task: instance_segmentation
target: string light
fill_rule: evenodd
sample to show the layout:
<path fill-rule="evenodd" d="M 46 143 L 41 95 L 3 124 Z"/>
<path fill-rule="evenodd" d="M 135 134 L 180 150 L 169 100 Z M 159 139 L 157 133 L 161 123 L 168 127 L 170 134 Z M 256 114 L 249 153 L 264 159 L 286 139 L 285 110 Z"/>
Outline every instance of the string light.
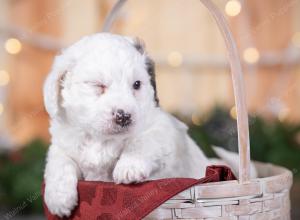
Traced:
<path fill-rule="evenodd" d="M 235 0 L 231 0 L 227 2 L 225 7 L 225 11 L 227 15 L 233 17 L 238 15 L 241 11 L 241 3 L 239 1 Z"/>
<path fill-rule="evenodd" d="M 167 58 L 168 64 L 173 67 L 177 67 L 181 66 L 182 62 L 182 54 L 180 52 L 174 51 L 170 53 L 169 54 Z"/>
<path fill-rule="evenodd" d="M 0 115 L 3 113 L 4 109 L 4 107 L 2 103 L 0 103 Z"/>
<path fill-rule="evenodd" d="M 16 26 L 10 26 L 4 28 L 0 26 L 0 35 L 9 36 L 15 36 L 16 39 L 22 39 L 22 42 L 26 42 L 26 44 L 32 45 L 32 46 L 46 50 L 53 51 L 57 51 L 69 45 L 69 44 L 53 37 L 49 35 L 41 34 L 34 34 L 27 30 Z M 272 55 L 272 58 L 262 55 L 264 54 L 259 55 L 259 60 L 262 65 L 274 66 L 282 63 L 283 58 L 292 65 L 300 63 L 300 55 L 293 50 L 288 52 L 283 53 L 268 53 L 268 55 Z M 227 62 L 225 58 L 213 57 L 210 56 L 202 60 L 196 62 L 197 65 L 208 65 L 225 66 Z M 188 61 L 186 65 L 194 65 L 195 60 L 194 57 L 187 57 Z M 295 33 L 293 40 L 291 39 L 292 42 L 300 42 L 297 40 L 299 38 L 297 33 L 300 33 L 299 31 Z M 181 61 L 179 65 L 180 66 L 183 60 L 181 55 Z M 162 61 L 164 64 L 165 60 Z"/>
<path fill-rule="evenodd" d="M 202 124 L 202 121 L 199 113 L 194 113 L 193 112 L 192 117 L 191 119 L 193 124 L 198 126 Z"/>
<path fill-rule="evenodd" d="M 291 111 L 287 108 L 283 108 L 280 112 L 279 110 L 278 117 L 279 121 L 283 122 L 284 121 L 286 120 L 290 112 Z"/>
<path fill-rule="evenodd" d="M 21 43 L 18 39 L 14 38 L 10 38 L 8 39 L 7 39 L 5 43 L 5 47 L 6 51 L 10 54 L 16 54 L 20 52 L 22 48 L 22 44 Z"/>
<path fill-rule="evenodd" d="M 4 86 L 8 84 L 10 79 L 10 77 L 7 71 L 3 70 L 0 70 L 0 86 Z"/>
<path fill-rule="evenodd" d="M 300 47 L 300 32 L 296 32 L 293 36 L 292 38 L 292 42 L 296 47 Z"/>
<path fill-rule="evenodd" d="M 243 53 L 243 57 L 244 61 L 248 63 L 253 64 L 257 62 L 258 62 L 258 61 L 260 57 L 259 51 L 255 48 L 251 47 L 246 49 L 245 49 Z"/>
<path fill-rule="evenodd" d="M 236 120 L 237 119 L 237 115 L 236 106 L 233 106 L 230 110 L 230 114 L 231 118 L 235 119 Z"/>
<path fill-rule="evenodd" d="M 298 144 L 300 144 L 300 132 L 297 132 L 295 136 L 295 139 Z"/>

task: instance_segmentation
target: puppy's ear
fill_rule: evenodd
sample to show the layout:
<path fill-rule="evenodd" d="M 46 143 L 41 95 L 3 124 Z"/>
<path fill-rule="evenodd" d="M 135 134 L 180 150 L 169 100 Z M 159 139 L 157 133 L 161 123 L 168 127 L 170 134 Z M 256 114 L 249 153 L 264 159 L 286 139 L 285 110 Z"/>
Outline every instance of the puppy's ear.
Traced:
<path fill-rule="evenodd" d="M 145 54 L 145 43 L 139 38 L 135 37 L 131 37 L 125 36 L 124 38 L 132 44 L 135 48 L 136 49 L 142 54 Z"/>
<path fill-rule="evenodd" d="M 59 62 L 60 57 L 57 57 L 54 62 L 52 69 L 45 81 L 43 89 L 45 107 L 50 117 L 53 118 L 57 115 L 60 109 L 61 95 L 62 84 L 65 77 L 68 72 L 67 66 L 63 65 L 60 65 L 63 63 Z"/>
<path fill-rule="evenodd" d="M 154 100 L 157 106 L 159 106 L 159 100 L 157 94 L 156 82 L 155 75 L 155 64 L 153 60 L 148 56 L 146 58 L 146 65 L 147 71 L 150 77 L 150 82 L 153 88 L 154 92 Z"/>
<path fill-rule="evenodd" d="M 150 77 L 150 82 L 153 88 L 154 92 L 154 100 L 157 106 L 159 106 L 159 100 L 157 94 L 156 84 L 155 73 L 155 63 L 152 58 L 150 58 L 145 49 L 145 44 L 142 40 L 138 38 L 134 38 L 126 37 L 126 38 L 135 48 L 140 54 L 145 56 L 145 63 L 147 71 Z"/>

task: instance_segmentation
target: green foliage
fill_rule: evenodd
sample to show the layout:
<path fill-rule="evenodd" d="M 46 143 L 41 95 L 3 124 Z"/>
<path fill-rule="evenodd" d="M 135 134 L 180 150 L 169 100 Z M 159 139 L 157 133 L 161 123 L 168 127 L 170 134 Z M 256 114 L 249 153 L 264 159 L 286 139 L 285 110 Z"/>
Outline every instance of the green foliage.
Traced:
<path fill-rule="evenodd" d="M 257 116 L 249 117 L 251 152 L 251 158 L 258 161 L 267 162 L 284 166 L 292 170 L 296 177 L 300 178 L 300 124 L 294 124 L 284 123 L 276 120 L 274 121 L 268 121 Z M 203 149 L 208 156 L 215 156 L 212 152 L 211 145 L 221 146 L 229 150 L 237 152 L 238 145 L 237 136 L 236 121 L 229 116 L 228 112 L 220 109 L 215 109 L 203 124 L 199 126 L 191 125 L 189 132 L 193 138 Z"/>
<path fill-rule="evenodd" d="M 5 208 L 9 210 L 19 206 L 26 203 L 26 207 L 22 211 L 22 213 L 31 212 L 42 212 L 42 206 L 41 187 L 43 175 L 44 163 L 47 147 L 47 145 L 40 141 L 36 140 L 31 143 L 27 146 L 23 148 L 19 151 L 11 152 L 3 152 L 0 156 L 0 206 Z"/>

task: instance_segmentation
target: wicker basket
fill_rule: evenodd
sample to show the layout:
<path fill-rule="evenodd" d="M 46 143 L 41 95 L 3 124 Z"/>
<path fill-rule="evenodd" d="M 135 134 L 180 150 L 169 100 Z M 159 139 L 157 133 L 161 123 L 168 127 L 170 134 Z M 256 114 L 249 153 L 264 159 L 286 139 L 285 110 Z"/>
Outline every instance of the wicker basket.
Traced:
<path fill-rule="evenodd" d="M 224 38 L 227 48 L 231 71 L 237 110 L 237 120 L 239 147 L 239 180 L 214 183 L 209 183 L 192 187 L 169 200 L 148 215 L 146 219 L 203 219 L 228 220 L 290 220 L 290 204 L 289 193 L 292 183 L 292 173 L 288 170 L 284 168 L 270 164 L 261 163 L 255 162 L 258 173 L 258 178 L 250 180 L 250 150 L 247 112 L 244 92 L 243 77 L 240 61 L 235 43 L 224 16 L 210 0 L 200 0 L 209 11 L 215 20 Z M 109 30 L 117 14 L 127 0 L 118 0 L 105 21 L 103 31 Z"/>

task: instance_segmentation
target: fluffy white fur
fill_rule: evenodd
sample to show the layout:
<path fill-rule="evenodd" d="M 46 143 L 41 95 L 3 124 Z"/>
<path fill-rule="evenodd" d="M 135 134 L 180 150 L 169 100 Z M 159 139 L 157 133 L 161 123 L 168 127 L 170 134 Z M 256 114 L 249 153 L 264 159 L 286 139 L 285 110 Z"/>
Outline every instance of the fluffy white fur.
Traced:
<path fill-rule="evenodd" d="M 205 169 L 210 163 L 199 148 L 187 134 L 187 127 L 181 122 L 167 113 L 157 106 L 154 100 L 155 92 L 146 69 L 147 55 L 143 50 L 137 50 L 134 46 L 135 42 L 130 38 L 104 33 L 86 37 L 65 50 L 56 59 L 44 87 L 45 106 L 51 118 L 50 130 L 52 137 L 52 142 L 48 154 L 44 177 L 46 182 L 45 195 L 45 201 L 51 213 L 61 216 L 68 216 L 77 203 L 77 183 L 78 179 L 91 180 L 112 181 L 125 184 L 153 179 L 172 177 L 184 177 L 199 178 L 204 176 Z M 114 118 L 115 109 L 121 109 L 131 114 L 132 122 L 129 126 L 124 127 L 116 125 Z M 133 90 L 133 83 L 141 80 L 141 89 Z"/>

